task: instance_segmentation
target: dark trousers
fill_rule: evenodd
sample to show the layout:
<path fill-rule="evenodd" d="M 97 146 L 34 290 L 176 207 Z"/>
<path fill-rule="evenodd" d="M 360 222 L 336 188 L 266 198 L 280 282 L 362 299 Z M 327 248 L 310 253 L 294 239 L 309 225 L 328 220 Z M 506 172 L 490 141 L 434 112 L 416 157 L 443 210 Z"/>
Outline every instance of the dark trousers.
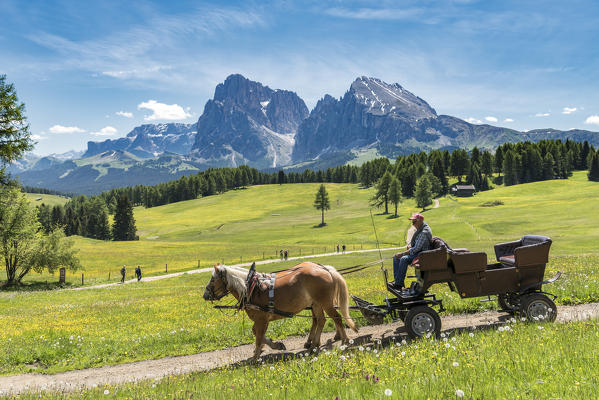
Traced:
<path fill-rule="evenodd" d="M 408 267 L 416 256 L 409 255 L 405 255 L 400 258 L 394 257 L 393 260 L 394 282 L 396 286 L 404 287 L 404 282 Z"/>

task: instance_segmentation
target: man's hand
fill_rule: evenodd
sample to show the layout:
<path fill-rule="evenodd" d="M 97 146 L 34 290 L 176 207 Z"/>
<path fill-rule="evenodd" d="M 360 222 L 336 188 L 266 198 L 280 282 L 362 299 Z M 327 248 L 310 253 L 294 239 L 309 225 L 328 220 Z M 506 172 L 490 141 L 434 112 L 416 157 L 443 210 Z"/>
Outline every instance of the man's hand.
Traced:
<path fill-rule="evenodd" d="M 407 250 L 411 249 L 412 245 L 411 247 L 411 244 L 407 244 Z"/>
<path fill-rule="evenodd" d="M 403 257 L 404 253 L 402 252 L 398 253 L 396 253 L 394 257 L 398 259 L 401 259 L 399 258 Z"/>

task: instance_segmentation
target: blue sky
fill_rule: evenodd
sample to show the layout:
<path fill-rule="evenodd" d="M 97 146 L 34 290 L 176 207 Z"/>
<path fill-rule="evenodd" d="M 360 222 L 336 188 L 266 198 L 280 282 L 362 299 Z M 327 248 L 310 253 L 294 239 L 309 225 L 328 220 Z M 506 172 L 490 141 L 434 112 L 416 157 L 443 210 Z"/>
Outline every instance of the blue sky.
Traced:
<path fill-rule="evenodd" d="M 590 0 L 548 1 L 301 1 L 161 1 L 133 2 L 109 1 L 1 0 L 0 9 L 4 26 L 0 30 L 0 72 L 15 84 L 20 100 L 25 102 L 32 132 L 38 143 L 34 152 L 42 155 L 86 148 L 87 141 L 122 137 L 139 124 L 165 122 L 196 122 L 216 85 L 235 72 L 271 87 L 295 91 L 312 108 L 325 93 L 341 97 L 355 78 L 364 75 L 398 83 L 427 101 L 438 113 L 456 116 L 467 120 L 525 130 L 540 128 L 599 130 L 599 22 L 599 2 Z"/>

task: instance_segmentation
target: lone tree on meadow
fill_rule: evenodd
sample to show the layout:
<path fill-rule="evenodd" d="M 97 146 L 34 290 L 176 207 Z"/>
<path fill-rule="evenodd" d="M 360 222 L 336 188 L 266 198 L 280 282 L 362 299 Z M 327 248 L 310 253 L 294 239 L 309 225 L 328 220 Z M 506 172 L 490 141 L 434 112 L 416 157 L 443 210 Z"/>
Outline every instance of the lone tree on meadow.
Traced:
<path fill-rule="evenodd" d="M 65 267 L 71 270 L 81 269 L 81 265 L 72 247 L 73 241 L 66 238 L 62 229 L 56 229 L 45 235 L 37 218 L 37 209 L 33 207 L 17 187 L 3 186 L 0 189 L 0 255 L 3 259 L 6 271 L 7 285 L 17 284 L 32 270 L 39 273 L 46 270 L 52 273 L 59 267 Z"/>
<path fill-rule="evenodd" d="M 33 149 L 33 143 L 30 136 L 29 128 L 24 114 L 25 110 L 25 105 L 19 101 L 13 84 L 6 84 L 6 75 L 0 75 L 0 184 L 7 184 L 4 174 L 4 165 L 12 162 L 18 159 L 27 151 Z"/>
<path fill-rule="evenodd" d="M 399 180 L 395 177 L 393 177 L 391 182 L 389 186 L 388 195 L 389 200 L 394 206 L 395 210 L 394 217 L 397 217 L 397 211 L 399 203 L 402 201 L 401 194 L 401 184 Z"/>
<path fill-rule="evenodd" d="M 373 206 L 380 207 L 384 204 L 385 208 L 385 214 L 388 214 L 389 190 L 393 178 L 390 172 L 387 170 L 384 174 L 379 180 L 376 185 L 376 192 L 372 199 L 371 198 L 371 203 Z"/>
<path fill-rule="evenodd" d="M 132 206 L 127 196 L 124 194 L 118 198 L 112 229 L 112 236 L 115 241 L 128 241 L 137 240 L 135 221 L 133 214 Z"/>
<path fill-rule="evenodd" d="M 321 226 L 325 226 L 324 216 L 325 210 L 330 210 L 330 204 L 329 197 L 324 184 L 321 184 L 316 194 L 314 205 L 315 208 L 322 211 L 322 219 Z"/>

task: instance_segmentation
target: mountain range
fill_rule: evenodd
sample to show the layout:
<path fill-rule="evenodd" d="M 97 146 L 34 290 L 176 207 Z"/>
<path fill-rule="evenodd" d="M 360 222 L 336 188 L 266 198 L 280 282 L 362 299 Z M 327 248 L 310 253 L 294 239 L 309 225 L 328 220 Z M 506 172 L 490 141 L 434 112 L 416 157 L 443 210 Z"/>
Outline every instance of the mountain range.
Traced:
<path fill-rule="evenodd" d="M 42 187 L 62 191 L 90 194 L 115 187 L 139 184 L 154 184 L 174 179 L 182 175 L 212 167 L 233 167 L 245 164 L 260 169 L 282 169 L 324 168 L 351 161 L 355 162 L 376 156 L 394 157 L 398 155 L 434 149 L 478 148 L 491 150 L 502 143 L 530 140 L 554 139 L 586 141 L 599 148 L 599 133 L 582 130 L 561 131 L 552 129 L 542 129 L 525 132 L 485 124 L 477 125 L 452 116 L 438 114 L 427 102 L 396 83 L 389 84 L 375 78 L 359 77 L 350 86 L 349 90 L 339 100 L 326 94 L 310 112 L 302 99 L 294 92 L 270 88 L 235 73 L 216 86 L 213 98 L 208 101 L 197 123 L 146 124 L 135 128 L 123 138 L 89 143 L 85 152 L 37 157 L 30 154 L 9 167 L 9 172 L 18 177 L 24 185 Z"/>

